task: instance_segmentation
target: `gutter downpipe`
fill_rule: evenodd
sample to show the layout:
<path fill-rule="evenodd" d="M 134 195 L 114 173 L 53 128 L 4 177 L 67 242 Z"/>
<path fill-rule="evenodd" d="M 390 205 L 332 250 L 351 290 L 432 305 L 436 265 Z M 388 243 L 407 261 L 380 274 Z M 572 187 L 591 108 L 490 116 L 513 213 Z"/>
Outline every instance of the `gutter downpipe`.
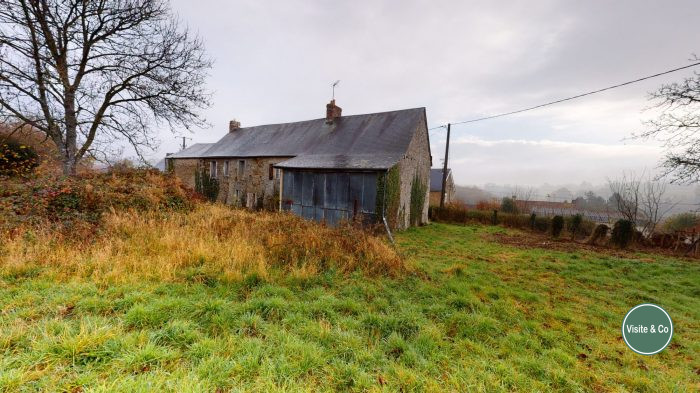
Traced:
<path fill-rule="evenodd" d="M 382 216 L 382 220 L 389 239 L 392 245 L 395 245 L 394 240 L 387 221 L 386 218 L 386 183 L 388 175 L 388 168 L 385 173 L 384 185 L 383 190 L 383 197 Z"/>

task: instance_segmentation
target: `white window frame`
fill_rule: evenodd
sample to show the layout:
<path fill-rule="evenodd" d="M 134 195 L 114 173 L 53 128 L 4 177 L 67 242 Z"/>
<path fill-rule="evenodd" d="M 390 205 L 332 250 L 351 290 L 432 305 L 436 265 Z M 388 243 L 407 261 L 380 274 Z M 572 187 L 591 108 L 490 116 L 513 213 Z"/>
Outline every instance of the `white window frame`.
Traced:
<path fill-rule="evenodd" d="M 239 178 L 241 178 L 244 176 L 245 172 L 246 163 L 245 160 L 238 160 L 237 173 Z"/>
<path fill-rule="evenodd" d="M 229 161 L 227 160 L 228 161 L 224 161 L 223 168 L 223 176 L 228 177 L 229 175 Z"/>
<path fill-rule="evenodd" d="M 210 177 L 213 178 L 217 178 L 217 168 L 216 161 L 210 161 Z"/>

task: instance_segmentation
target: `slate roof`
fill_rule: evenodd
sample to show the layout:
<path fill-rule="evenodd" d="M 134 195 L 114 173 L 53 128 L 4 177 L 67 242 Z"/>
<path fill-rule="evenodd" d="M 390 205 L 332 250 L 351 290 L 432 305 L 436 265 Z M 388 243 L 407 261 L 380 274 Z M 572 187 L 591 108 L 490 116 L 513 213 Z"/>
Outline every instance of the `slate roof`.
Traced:
<path fill-rule="evenodd" d="M 442 180 L 443 168 L 431 168 L 430 175 L 430 192 L 438 192 L 442 191 Z M 448 167 L 448 178 L 451 173 L 451 169 Z"/>
<path fill-rule="evenodd" d="M 198 144 L 169 157 L 176 158 L 189 158 L 195 155 L 199 158 L 246 157 L 291 157 L 276 166 L 284 168 L 342 169 L 388 169 L 397 163 L 404 155 L 417 128 L 426 124 L 425 107 L 379 113 L 344 116 L 338 118 L 331 124 L 327 124 L 325 118 L 289 123 L 265 125 L 241 128 L 227 134 L 220 140 L 204 150 L 193 152 L 187 151 Z"/>
<path fill-rule="evenodd" d="M 215 144 L 213 143 L 195 143 L 185 149 L 170 155 L 166 158 L 200 158 L 204 152 L 205 152 Z"/>

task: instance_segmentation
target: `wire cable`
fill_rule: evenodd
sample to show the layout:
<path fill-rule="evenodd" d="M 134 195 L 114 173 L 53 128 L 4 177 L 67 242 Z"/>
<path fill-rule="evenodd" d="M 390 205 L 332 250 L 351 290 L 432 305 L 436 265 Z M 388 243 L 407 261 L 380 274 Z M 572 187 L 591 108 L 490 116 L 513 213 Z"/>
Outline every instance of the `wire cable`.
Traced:
<path fill-rule="evenodd" d="M 625 86 L 661 76 L 700 65 L 700 61 L 692 64 L 658 73 L 633 80 L 599 89 L 557 100 L 522 109 L 499 114 L 482 117 L 458 122 L 451 123 L 451 125 L 455 125 L 471 123 L 507 116 L 537 109 L 591 95 L 606 91 Z M 447 126 L 445 125 L 441 125 L 428 129 L 431 130 Z"/>

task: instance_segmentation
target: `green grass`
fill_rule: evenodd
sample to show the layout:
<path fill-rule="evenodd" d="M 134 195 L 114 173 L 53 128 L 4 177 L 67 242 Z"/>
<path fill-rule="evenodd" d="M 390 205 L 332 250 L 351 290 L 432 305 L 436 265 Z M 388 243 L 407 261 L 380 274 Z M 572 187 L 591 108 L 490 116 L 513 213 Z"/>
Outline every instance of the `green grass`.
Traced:
<path fill-rule="evenodd" d="M 508 231 L 501 228 L 434 224 L 397 234 L 398 247 L 418 264 L 419 274 L 398 279 L 368 278 L 362 274 L 344 275 L 331 272 L 308 279 L 292 278 L 271 283 L 253 276 L 236 283 L 182 283 L 96 284 L 88 281 L 52 282 L 39 273 L 4 275 L 0 280 L 0 391 L 123 391 L 127 392 L 276 391 L 697 391 L 700 368 L 700 263 L 644 254 L 630 254 L 625 259 L 586 251 L 571 253 L 506 246 L 488 240 L 491 233 Z M 659 354 L 647 357 L 632 353 L 620 338 L 621 319 L 631 307 L 644 301 L 662 305 L 672 316 L 675 329 L 671 346 Z"/>

